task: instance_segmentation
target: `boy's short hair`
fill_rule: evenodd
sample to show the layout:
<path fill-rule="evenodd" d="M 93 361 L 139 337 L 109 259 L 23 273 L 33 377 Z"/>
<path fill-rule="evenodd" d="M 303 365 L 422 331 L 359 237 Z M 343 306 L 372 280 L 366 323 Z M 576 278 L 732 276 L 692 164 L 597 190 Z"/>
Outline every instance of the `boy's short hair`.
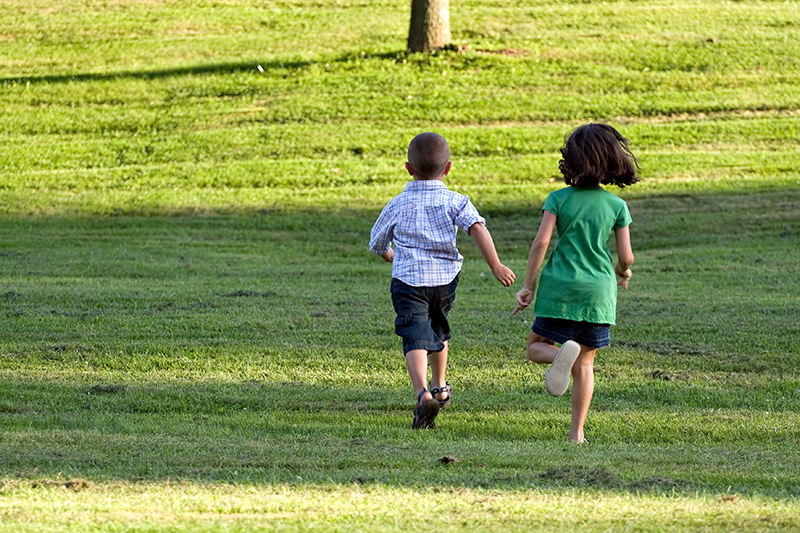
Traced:
<path fill-rule="evenodd" d="M 408 160 L 415 173 L 415 177 L 419 179 L 429 179 L 436 178 L 442 175 L 448 162 L 450 161 L 450 152 L 448 143 L 441 135 L 431 132 L 427 132 L 416 135 L 409 145 L 408 152 Z"/>
<path fill-rule="evenodd" d="M 604 124 L 588 124 L 577 128 L 569 135 L 561 149 L 562 159 L 559 163 L 559 169 L 564 177 L 566 184 L 581 188 L 591 188 L 603 184 L 612 184 L 622 187 L 639 182 L 636 173 L 638 161 L 629 149 L 627 139 L 612 127 Z"/>

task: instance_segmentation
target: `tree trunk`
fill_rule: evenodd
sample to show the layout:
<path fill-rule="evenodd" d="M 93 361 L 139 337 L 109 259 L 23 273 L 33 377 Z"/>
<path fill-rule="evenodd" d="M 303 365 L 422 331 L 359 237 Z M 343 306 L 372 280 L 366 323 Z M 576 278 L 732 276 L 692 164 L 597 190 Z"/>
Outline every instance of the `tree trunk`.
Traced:
<path fill-rule="evenodd" d="M 412 8 L 408 42 L 408 52 L 430 52 L 442 49 L 451 42 L 451 36 L 449 16 L 449 0 L 412 0 Z"/>

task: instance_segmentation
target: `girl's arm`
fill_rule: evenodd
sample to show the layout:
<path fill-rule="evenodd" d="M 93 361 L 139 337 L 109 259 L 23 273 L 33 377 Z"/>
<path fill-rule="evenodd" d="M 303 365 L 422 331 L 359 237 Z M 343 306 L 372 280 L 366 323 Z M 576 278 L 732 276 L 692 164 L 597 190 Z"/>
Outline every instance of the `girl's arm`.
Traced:
<path fill-rule="evenodd" d="M 556 225 L 557 219 L 555 215 L 548 211 L 544 211 L 544 215 L 539 229 L 531 247 L 529 255 L 526 275 L 523 287 L 516 295 L 517 306 L 512 313 L 513 316 L 519 311 L 527 307 L 532 302 L 535 291 L 535 285 L 537 277 L 545 256 Z"/>
<path fill-rule="evenodd" d="M 617 284 L 627 291 L 629 281 L 632 277 L 632 273 L 630 269 L 634 261 L 634 257 L 631 245 L 629 227 L 626 226 L 615 230 L 615 236 L 617 248 L 618 262 L 614 267 L 615 272 L 621 279 Z"/>

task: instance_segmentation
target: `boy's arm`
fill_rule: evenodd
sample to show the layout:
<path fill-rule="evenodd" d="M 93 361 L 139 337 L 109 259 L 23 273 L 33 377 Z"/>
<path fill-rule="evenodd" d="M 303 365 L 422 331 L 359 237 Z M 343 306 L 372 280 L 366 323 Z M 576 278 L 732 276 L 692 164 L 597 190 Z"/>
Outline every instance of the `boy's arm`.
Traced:
<path fill-rule="evenodd" d="M 517 303 L 516 308 L 512 311 L 512 315 L 525 308 L 532 302 L 535 291 L 535 286 L 537 277 L 545 256 L 556 225 L 557 218 L 553 213 L 545 210 L 542 222 L 530 250 L 525 280 L 523 284 L 523 288 L 517 293 L 516 298 Z"/>
<path fill-rule="evenodd" d="M 515 281 L 515 274 L 507 267 L 501 263 L 498 256 L 491 236 L 488 230 L 483 223 L 478 222 L 470 226 L 468 233 L 474 240 L 496 279 L 504 286 L 508 287 Z"/>
<path fill-rule="evenodd" d="M 617 284 L 627 291 L 629 282 L 632 276 L 630 268 L 634 262 L 634 258 L 631 245 L 630 238 L 629 225 L 615 230 L 615 238 L 617 247 L 618 263 L 614 265 L 614 269 L 617 276 L 621 278 Z"/>
<path fill-rule="evenodd" d="M 386 262 L 393 262 L 393 250 L 391 246 L 393 238 L 393 225 L 390 223 L 389 210 L 388 204 L 381 213 L 371 230 L 369 246 L 371 251 L 382 258 Z"/>

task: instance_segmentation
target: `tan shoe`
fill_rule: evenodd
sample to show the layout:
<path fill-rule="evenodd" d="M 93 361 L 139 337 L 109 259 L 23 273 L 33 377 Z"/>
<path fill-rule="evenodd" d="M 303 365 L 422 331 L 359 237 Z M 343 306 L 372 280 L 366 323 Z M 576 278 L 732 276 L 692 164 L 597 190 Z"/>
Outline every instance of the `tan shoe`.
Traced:
<path fill-rule="evenodd" d="M 576 342 L 571 340 L 564 343 L 559 350 L 553 362 L 545 374 L 545 385 L 549 394 L 557 397 L 563 395 L 568 388 L 571 371 L 571 369 L 580 353 L 580 345 Z"/>

